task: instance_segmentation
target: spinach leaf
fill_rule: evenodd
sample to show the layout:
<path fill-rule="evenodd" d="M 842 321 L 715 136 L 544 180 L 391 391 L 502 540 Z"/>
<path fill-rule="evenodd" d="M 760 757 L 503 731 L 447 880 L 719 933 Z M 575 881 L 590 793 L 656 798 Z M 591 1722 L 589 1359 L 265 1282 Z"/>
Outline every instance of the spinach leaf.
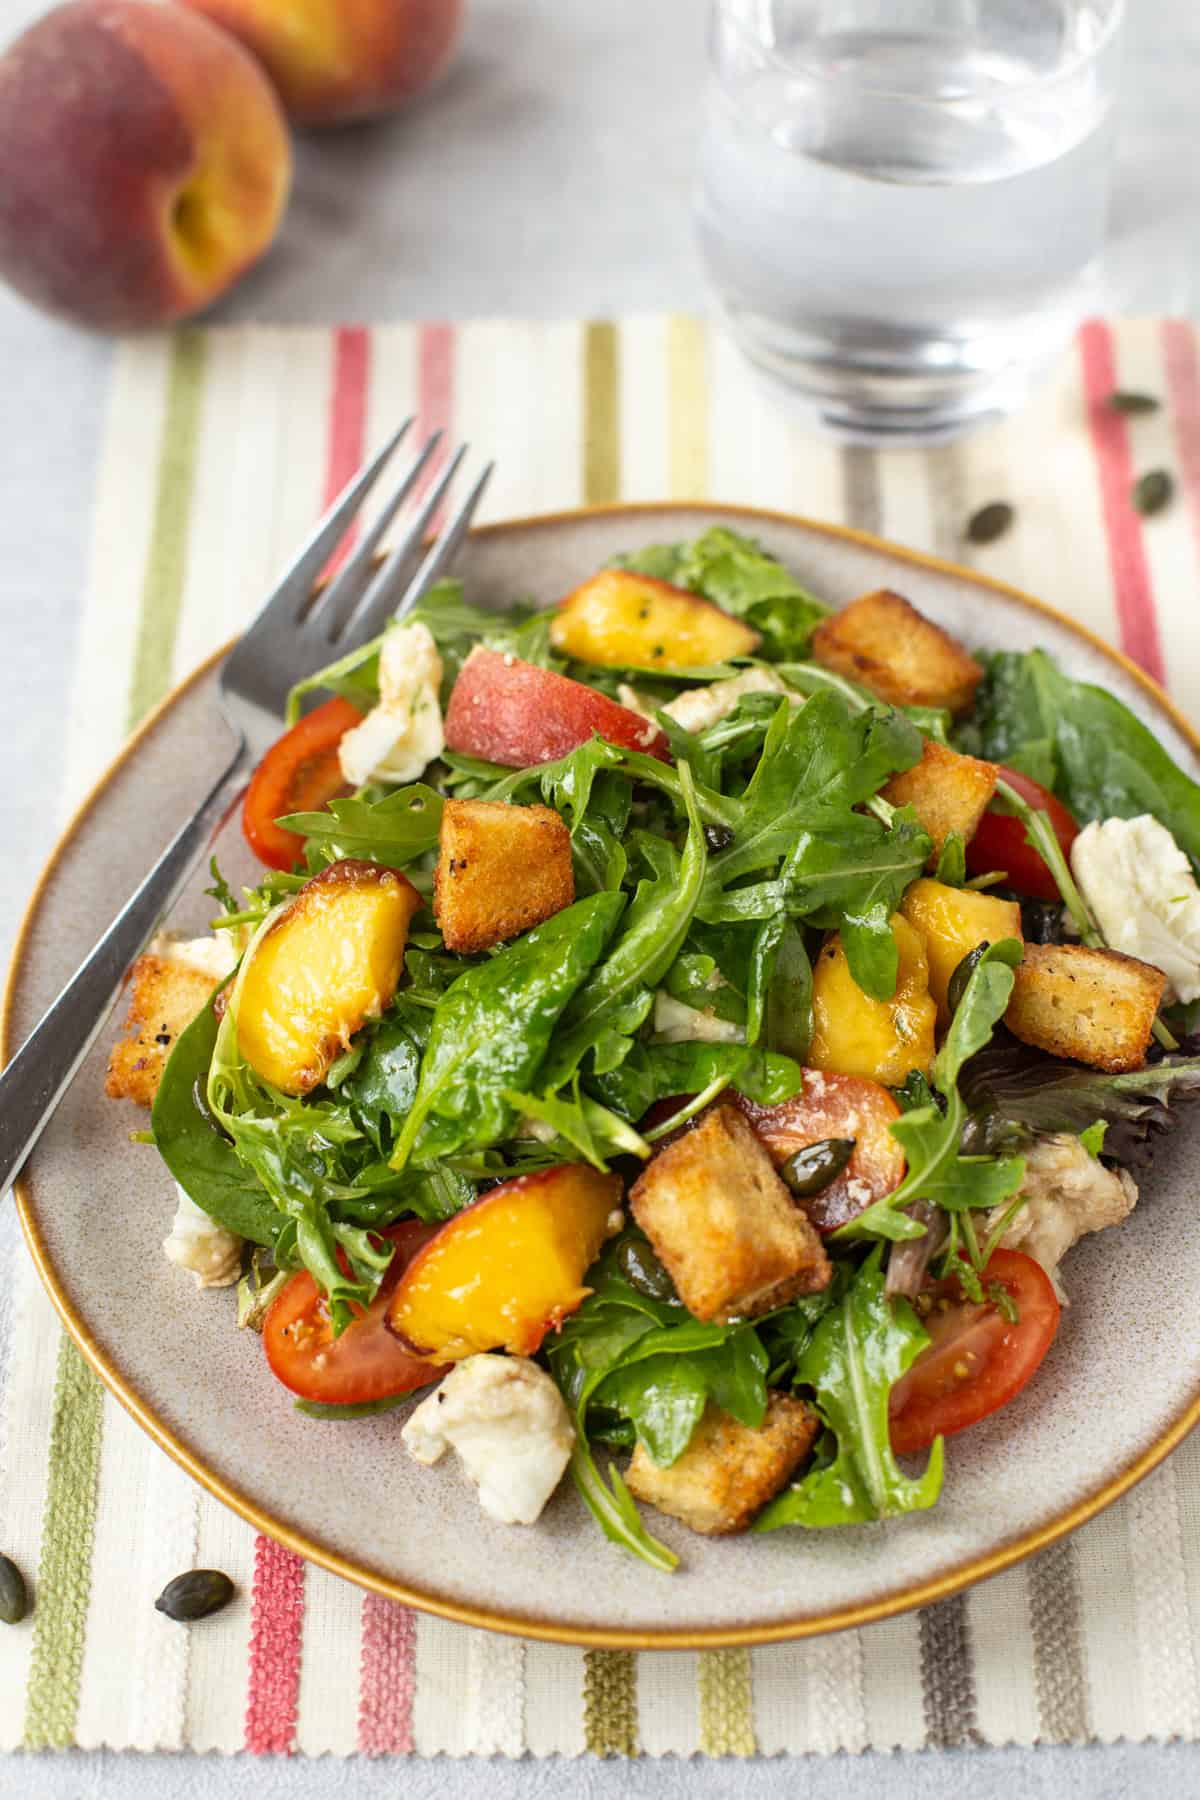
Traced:
<path fill-rule="evenodd" d="M 1200 785 L 1177 766 L 1152 733 L 1119 699 L 1099 688 L 1067 678 L 1045 651 L 1001 652 L 982 657 L 987 671 L 970 718 L 957 734 L 960 747 L 1018 768 L 1053 790 L 1081 822 L 1151 813 L 1167 827 L 1196 867 L 1200 869 Z"/>
<path fill-rule="evenodd" d="M 627 1121 L 587 1094 L 578 1092 L 539 1096 L 505 1089 L 503 1098 L 521 1115 L 550 1127 L 562 1141 L 598 1169 L 606 1171 L 610 1160 L 619 1155 L 635 1155 L 645 1160 L 651 1149 Z"/>
<path fill-rule="evenodd" d="M 752 539 L 724 527 L 713 527 L 692 543 L 653 547 L 617 560 L 619 564 L 699 593 L 760 631 L 763 637 L 762 655 L 772 659 L 805 655 L 812 630 L 830 609 L 804 589 L 792 574 Z"/>
<path fill-rule="evenodd" d="M 306 838 L 306 855 L 330 863 L 345 857 L 358 857 L 401 870 L 437 845 L 443 807 L 442 797 L 424 784 L 414 783 L 373 801 L 359 797 L 331 801 L 325 811 L 287 814 L 279 823 Z"/>
<path fill-rule="evenodd" d="M 421 1060 L 421 1049 L 405 1020 L 392 1016 L 374 1031 L 354 1072 L 340 1084 L 340 1096 L 382 1157 L 389 1154 L 400 1122 L 408 1115 L 416 1096 Z"/>
<path fill-rule="evenodd" d="M 503 1092 L 526 1089 L 547 1051 L 555 1025 L 599 956 L 623 908 L 623 895 L 605 892 L 574 903 L 480 965 L 468 969 L 449 986 L 437 1004 L 415 1100 L 401 1131 L 391 1158 L 394 1167 L 403 1168 L 411 1157 L 425 1166 L 456 1150 L 493 1144 L 510 1132 L 516 1115 Z"/>
<path fill-rule="evenodd" d="M 898 1187 L 833 1234 L 835 1240 L 881 1237 L 895 1240 L 922 1237 L 926 1228 L 902 1210 L 913 1200 L 925 1198 L 951 1209 L 995 1204 L 1017 1190 L 1024 1175 L 1023 1159 L 962 1158 L 960 1144 L 968 1109 L 957 1084 L 964 1065 L 989 1042 L 993 1031 L 1006 1010 L 1022 948 L 1020 941 L 1009 939 L 990 946 L 975 966 L 933 1067 L 933 1085 L 945 1102 L 944 1112 L 932 1101 L 908 1109 L 890 1128 L 905 1150 L 908 1171 Z"/>
<path fill-rule="evenodd" d="M 759 1104 L 778 1104 L 802 1091 L 803 1072 L 799 1062 L 779 1053 L 747 1050 L 744 1046 L 700 1043 L 654 1044 L 635 1042 L 617 1067 L 606 1071 L 593 1070 L 584 1077 L 584 1086 L 625 1119 L 639 1121 L 658 1100 L 702 1092 L 723 1075 L 729 1075 L 729 1084 Z"/>
<path fill-rule="evenodd" d="M 817 1407 L 836 1440 L 836 1447 L 800 1480 L 770 1502 L 751 1529 L 765 1532 L 788 1524 L 819 1528 L 889 1517 L 933 1506 L 940 1492 L 943 1472 L 943 1439 L 936 1439 L 924 1474 L 917 1480 L 903 1474 L 891 1449 L 887 1406 L 891 1388 L 930 1340 L 908 1303 L 887 1298 L 879 1246 L 864 1263 L 840 1304 L 823 1314 L 793 1367 L 795 1384 L 815 1390 Z"/>
<path fill-rule="evenodd" d="M 272 1246 L 286 1222 L 259 1181 L 250 1174 L 204 1101 L 205 1086 L 219 1026 L 211 1006 L 207 1004 L 176 1040 L 154 1100 L 151 1118 L 155 1144 L 171 1174 L 196 1205 L 225 1228 L 259 1245 Z"/>

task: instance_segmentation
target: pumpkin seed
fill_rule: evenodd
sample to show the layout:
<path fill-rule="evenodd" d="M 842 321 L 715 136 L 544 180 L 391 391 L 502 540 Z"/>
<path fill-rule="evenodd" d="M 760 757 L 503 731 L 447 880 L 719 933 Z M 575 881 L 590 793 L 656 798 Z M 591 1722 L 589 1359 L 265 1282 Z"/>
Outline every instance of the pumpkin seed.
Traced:
<path fill-rule="evenodd" d="M 964 956 L 956 966 L 950 977 L 947 989 L 947 1005 L 951 1016 L 955 1013 L 965 994 L 967 986 L 975 969 L 990 946 L 985 940 Z"/>
<path fill-rule="evenodd" d="M 616 1260 L 621 1271 L 630 1286 L 646 1297 L 662 1302 L 678 1302 L 678 1296 L 672 1279 L 649 1244 L 638 1238 L 625 1237 L 618 1248 Z"/>
<path fill-rule="evenodd" d="M 704 835 L 706 844 L 709 851 L 716 853 L 728 848 L 734 842 L 734 833 L 730 827 L 722 824 L 710 824 L 704 826 Z"/>
<path fill-rule="evenodd" d="M 1160 409 L 1160 401 L 1154 396 L 1141 392 L 1126 390 L 1116 390 L 1109 395 L 1107 403 L 1110 409 L 1121 414 L 1133 416 L 1154 413 Z"/>
<path fill-rule="evenodd" d="M 986 544 L 995 541 L 1008 531 L 1015 519 L 1015 510 L 1009 502 L 997 501 L 985 505 L 973 514 L 967 524 L 966 533 L 967 540 L 974 544 Z"/>
<path fill-rule="evenodd" d="M 798 1198 L 812 1197 L 830 1185 L 845 1168 L 854 1150 L 856 1140 L 852 1138 L 833 1138 L 812 1143 L 795 1152 L 782 1166 L 780 1173 L 792 1193 Z"/>
<path fill-rule="evenodd" d="M 232 1579 L 218 1570 L 198 1569 L 188 1571 L 171 1580 L 155 1602 L 156 1609 L 171 1619 L 182 1622 L 197 1620 L 222 1609 L 233 1598 L 235 1590 Z"/>
<path fill-rule="evenodd" d="M 1136 511 L 1143 516 L 1151 516 L 1161 511 L 1169 504 L 1174 492 L 1173 477 L 1164 469 L 1155 469 L 1141 476 L 1135 484 L 1132 493 L 1132 502 Z"/>
<path fill-rule="evenodd" d="M 24 1578 L 17 1565 L 7 1556 L 0 1553 L 0 1621 L 9 1624 L 18 1624 L 26 1615 L 29 1609 L 28 1592 Z"/>

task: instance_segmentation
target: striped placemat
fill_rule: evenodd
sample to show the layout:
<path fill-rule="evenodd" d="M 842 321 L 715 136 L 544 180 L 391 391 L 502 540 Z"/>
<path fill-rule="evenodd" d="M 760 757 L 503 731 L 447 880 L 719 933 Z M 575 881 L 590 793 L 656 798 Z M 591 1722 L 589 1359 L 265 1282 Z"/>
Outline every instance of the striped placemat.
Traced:
<path fill-rule="evenodd" d="M 1036 1560 L 923 1613 L 796 1647 L 641 1656 L 522 1643 L 452 1626 L 358 1592 L 254 1533 L 195 1487 L 136 1428 L 62 1337 L 44 1295 L 21 1266 L 0 1450 L 0 1542 L 35 1578 L 36 1608 L 21 1628 L 0 1630 L 0 1745 L 354 1754 L 718 1754 L 1200 1736 L 1200 1439 L 1192 1441 L 1120 1505 Z M 63 815 L 157 696 L 238 626 L 330 494 L 401 413 L 416 410 L 422 429 L 444 424 L 499 460 L 486 511 L 491 518 L 591 502 L 709 496 L 844 520 L 979 566 L 1044 596 L 1122 646 L 1200 717 L 1194 598 L 1200 566 L 1200 356 L 1193 328 L 1172 320 L 1090 325 L 1025 412 L 954 447 L 921 454 L 838 449 L 795 428 L 704 323 L 674 316 L 611 322 L 192 332 L 128 345 L 116 355 L 67 735 Z M 149 1603 L 169 1577 L 190 1564 L 224 1567 L 240 1585 L 236 1604 L 191 1633 L 165 1622 Z M 1169 510 L 1143 521 L 1127 503 L 1135 473 L 1169 467 L 1179 490 Z M 1014 530 L 987 548 L 967 549 L 963 527 L 975 507 L 999 498 L 1016 506 Z M 1115 385 L 1160 396 L 1159 412 L 1128 419 L 1103 405 Z"/>

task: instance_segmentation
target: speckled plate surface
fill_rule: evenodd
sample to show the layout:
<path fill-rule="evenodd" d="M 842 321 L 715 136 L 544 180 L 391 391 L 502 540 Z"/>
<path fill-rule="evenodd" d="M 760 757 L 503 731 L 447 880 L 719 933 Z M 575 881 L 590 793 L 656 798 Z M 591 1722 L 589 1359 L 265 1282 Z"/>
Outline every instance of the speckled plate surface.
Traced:
<path fill-rule="evenodd" d="M 707 1541 L 656 1515 L 653 1527 L 682 1554 L 675 1576 L 658 1576 L 605 1542 L 567 1483 L 535 1529 L 489 1523 L 456 1473 L 417 1467 L 398 1442 L 403 1411 L 337 1426 L 300 1417 L 267 1370 L 256 1335 L 235 1330 L 232 1291 L 199 1295 L 158 1249 L 173 1210 L 172 1185 L 152 1150 L 127 1142 L 135 1110 L 103 1098 L 103 1070 L 116 1022 L 83 1068 L 19 1187 L 27 1239 L 65 1323 L 116 1396 L 193 1476 L 259 1527 L 336 1572 L 409 1603 L 473 1624 L 545 1638 L 642 1647 L 761 1642 L 843 1628 L 928 1602 L 1008 1565 L 1081 1523 L 1159 1462 L 1200 1416 L 1200 1358 L 1193 1313 L 1200 1282 L 1200 1212 L 1195 1203 L 1200 1117 L 1175 1133 L 1128 1225 L 1086 1241 L 1067 1262 L 1072 1305 L 1040 1376 L 1011 1406 L 950 1446 L 943 1499 L 933 1512 L 851 1530 Z M 875 586 L 891 585 L 973 646 L 1047 647 L 1072 673 L 1108 686 L 1149 723 L 1184 767 L 1196 768 L 1198 740 L 1157 689 L 1100 642 L 1017 592 L 855 534 L 783 516 L 706 506 L 595 510 L 486 528 L 472 536 L 460 564 L 472 598 L 499 606 L 516 595 L 553 601 L 620 548 L 688 535 L 723 519 L 756 533 L 815 591 L 837 605 Z M 210 665 L 178 689 L 103 780 L 59 845 L 28 914 L 8 994 L 8 1044 L 19 1042 L 220 766 L 222 738 Z M 199 876 L 172 923 L 198 932 L 212 911 Z M 236 883 L 251 867 L 233 826 L 218 845 L 223 867 Z"/>

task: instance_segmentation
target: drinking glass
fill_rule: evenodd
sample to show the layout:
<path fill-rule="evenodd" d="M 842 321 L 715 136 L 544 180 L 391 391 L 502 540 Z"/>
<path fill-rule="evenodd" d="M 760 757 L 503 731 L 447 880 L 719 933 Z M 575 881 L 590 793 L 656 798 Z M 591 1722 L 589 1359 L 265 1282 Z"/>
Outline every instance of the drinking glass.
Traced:
<path fill-rule="evenodd" d="M 1124 0 L 713 0 L 710 27 L 711 84 L 698 183 L 697 219 L 702 255 L 735 337 L 755 364 L 795 390 L 836 432 L 861 442 L 938 441 L 981 416 L 1009 410 L 1097 301 L 1114 139 L 1114 92 Z"/>

